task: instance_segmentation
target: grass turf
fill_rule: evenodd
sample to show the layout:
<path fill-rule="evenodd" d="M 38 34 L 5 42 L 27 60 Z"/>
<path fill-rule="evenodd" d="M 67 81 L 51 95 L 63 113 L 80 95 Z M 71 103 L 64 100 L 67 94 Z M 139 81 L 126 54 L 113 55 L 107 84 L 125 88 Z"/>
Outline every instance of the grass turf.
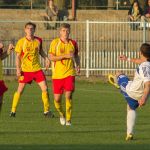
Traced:
<path fill-rule="evenodd" d="M 11 82 L 7 82 L 9 89 L 4 98 L 5 102 L 1 113 L 0 120 L 0 150 L 68 150 L 100 150 L 98 149 L 105 150 L 120 150 L 120 149 L 124 150 L 128 149 L 145 150 L 149 149 L 150 143 L 150 118 L 149 112 L 150 106 L 148 105 L 138 110 L 138 116 L 136 124 L 136 129 L 135 140 L 128 142 L 125 141 L 126 129 L 126 104 L 122 96 L 117 89 L 113 88 L 111 85 L 104 83 L 89 83 L 84 81 L 80 81 L 76 83 L 76 92 L 74 93 L 73 106 L 73 114 L 72 125 L 71 127 L 61 126 L 59 122 L 58 114 L 56 112 L 54 108 L 52 97 L 51 87 L 50 89 L 51 106 L 55 114 L 56 117 L 52 119 L 44 118 L 43 113 L 43 107 L 41 99 L 41 93 L 39 87 L 34 83 L 30 86 L 28 84 L 21 98 L 21 100 L 17 110 L 16 118 L 10 118 L 9 114 L 11 106 L 13 93 L 14 93 L 17 87 L 17 83 L 14 81 Z M 50 88 L 52 83 L 48 83 Z"/>

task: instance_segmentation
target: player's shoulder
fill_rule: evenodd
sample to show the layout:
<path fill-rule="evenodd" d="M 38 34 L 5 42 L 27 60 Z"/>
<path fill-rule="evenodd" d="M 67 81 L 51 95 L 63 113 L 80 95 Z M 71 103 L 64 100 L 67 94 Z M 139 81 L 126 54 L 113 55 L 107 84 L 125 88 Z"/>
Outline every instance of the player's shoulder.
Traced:
<path fill-rule="evenodd" d="M 42 38 L 37 36 L 34 36 L 34 38 L 40 42 L 41 44 L 42 42 Z"/>
<path fill-rule="evenodd" d="M 144 62 L 139 65 L 140 68 L 145 67 L 146 67 L 150 68 L 150 62 L 148 61 Z"/>
<path fill-rule="evenodd" d="M 70 39 L 69 39 L 73 45 L 77 45 L 77 44 L 76 40 Z"/>
<path fill-rule="evenodd" d="M 52 40 L 51 43 L 51 44 L 55 44 L 54 45 L 60 42 L 60 39 L 58 38 L 56 38 Z"/>
<path fill-rule="evenodd" d="M 58 38 L 56 38 L 51 41 L 53 42 L 59 42 L 61 40 Z"/>
<path fill-rule="evenodd" d="M 150 72 L 150 62 L 146 61 L 146 62 L 141 63 L 138 68 L 138 72 L 142 74 L 146 72 Z"/>
<path fill-rule="evenodd" d="M 18 42 L 19 43 L 20 43 L 24 42 L 26 38 L 24 37 L 23 37 L 19 39 Z"/>

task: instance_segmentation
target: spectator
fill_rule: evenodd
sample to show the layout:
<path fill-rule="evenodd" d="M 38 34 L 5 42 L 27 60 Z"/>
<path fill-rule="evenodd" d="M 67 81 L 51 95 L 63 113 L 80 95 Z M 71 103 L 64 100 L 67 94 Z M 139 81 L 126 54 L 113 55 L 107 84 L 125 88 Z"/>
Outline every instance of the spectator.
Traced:
<path fill-rule="evenodd" d="M 138 28 L 139 24 L 137 23 L 134 22 L 138 21 L 140 21 L 140 19 L 142 15 L 142 13 L 143 13 L 138 1 L 136 0 L 132 3 L 132 4 L 128 12 L 128 16 L 130 21 L 135 23 L 131 23 L 131 25 L 130 23 L 131 29 L 136 30 Z"/>
<path fill-rule="evenodd" d="M 141 19 L 142 19 L 143 22 L 144 20 L 149 22 L 150 20 L 150 0 L 147 0 L 146 5 L 144 11 L 144 17 L 143 15 Z"/>
<path fill-rule="evenodd" d="M 48 5 L 46 9 L 46 13 L 45 17 L 44 17 L 46 21 L 57 21 L 58 19 L 58 9 L 56 5 L 54 4 L 54 0 L 48 0 Z M 47 23 L 46 26 L 47 29 L 52 29 L 50 28 L 55 29 L 56 27 L 56 23 Z"/>

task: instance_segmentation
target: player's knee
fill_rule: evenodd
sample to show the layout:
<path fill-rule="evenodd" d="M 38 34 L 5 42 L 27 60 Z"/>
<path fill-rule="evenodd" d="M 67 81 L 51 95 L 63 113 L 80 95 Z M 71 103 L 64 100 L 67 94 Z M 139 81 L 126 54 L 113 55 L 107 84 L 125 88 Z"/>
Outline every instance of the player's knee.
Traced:
<path fill-rule="evenodd" d="M 124 75 L 124 73 L 120 71 L 117 71 L 116 74 L 117 79 L 120 75 Z"/>
<path fill-rule="evenodd" d="M 46 85 L 43 85 L 41 88 L 42 92 L 48 92 L 48 89 Z"/>
<path fill-rule="evenodd" d="M 20 95 L 23 93 L 23 90 L 19 90 L 19 88 L 16 92 Z"/>
<path fill-rule="evenodd" d="M 58 96 L 54 96 L 54 101 L 59 102 L 61 101 L 61 95 L 56 95 Z"/>
<path fill-rule="evenodd" d="M 72 94 L 67 94 L 69 95 L 65 95 L 65 98 L 70 100 L 71 98 L 72 100 Z"/>

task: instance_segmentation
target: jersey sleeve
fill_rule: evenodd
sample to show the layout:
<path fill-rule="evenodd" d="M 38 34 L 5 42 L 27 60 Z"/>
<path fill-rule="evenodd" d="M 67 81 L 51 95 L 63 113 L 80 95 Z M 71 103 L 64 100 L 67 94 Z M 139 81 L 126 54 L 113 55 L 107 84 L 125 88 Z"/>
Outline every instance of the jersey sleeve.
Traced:
<path fill-rule="evenodd" d="M 40 51 L 42 48 L 42 42 L 43 44 L 42 38 L 38 37 L 34 37 L 38 40 L 40 44 L 39 48 L 40 46 Z"/>
<path fill-rule="evenodd" d="M 56 54 L 56 50 L 57 42 L 56 40 L 53 40 L 50 45 L 49 52 L 49 54 L 51 54 L 55 55 Z"/>
<path fill-rule="evenodd" d="M 142 66 L 141 69 L 141 73 L 140 73 L 143 79 L 144 83 L 150 81 L 150 67 L 148 66 Z"/>
<path fill-rule="evenodd" d="M 20 53 L 22 52 L 23 48 L 23 44 L 22 40 L 19 40 L 16 45 L 15 48 L 15 52 Z"/>
<path fill-rule="evenodd" d="M 76 41 L 75 40 L 71 40 L 72 44 L 73 44 L 75 49 L 75 53 L 73 54 L 78 55 L 79 50 L 78 49 L 78 45 Z"/>

